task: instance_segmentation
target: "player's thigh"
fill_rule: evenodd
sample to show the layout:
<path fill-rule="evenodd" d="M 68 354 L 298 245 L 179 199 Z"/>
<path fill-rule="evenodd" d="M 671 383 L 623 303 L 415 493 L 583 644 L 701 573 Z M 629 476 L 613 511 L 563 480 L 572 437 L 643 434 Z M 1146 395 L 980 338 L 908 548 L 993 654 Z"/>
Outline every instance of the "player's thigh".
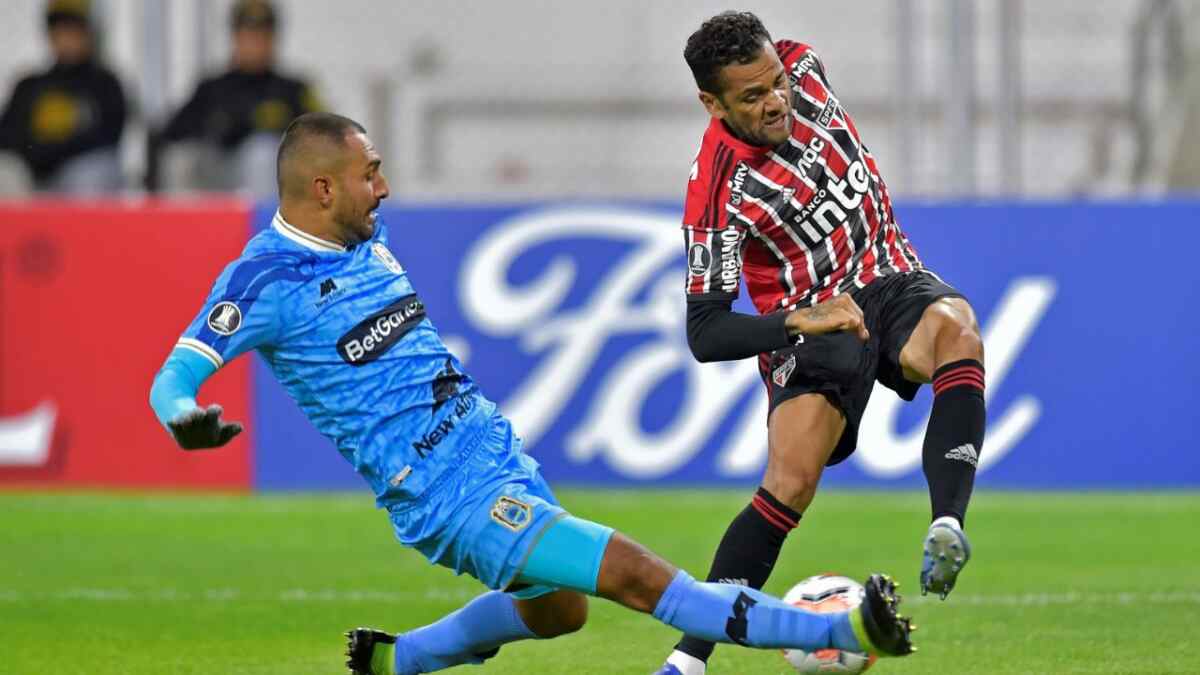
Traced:
<path fill-rule="evenodd" d="M 928 383 L 940 362 L 947 362 L 965 358 L 978 358 L 981 354 L 978 323 L 972 307 L 964 297 L 940 297 L 928 305 L 900 351 L 899 360 L 904 377 L 913 382 Z"/>
<path fill-rule="evenodd" d="M 830 459 L 846 427 L 846 419 L 841 410 L 823 393 L 808 393 L 786 400 L 775 407 L 768 420 L 768 459 L 762 486 L 777 499 L 800 511 L 807 507 L 824 468 Z"/>

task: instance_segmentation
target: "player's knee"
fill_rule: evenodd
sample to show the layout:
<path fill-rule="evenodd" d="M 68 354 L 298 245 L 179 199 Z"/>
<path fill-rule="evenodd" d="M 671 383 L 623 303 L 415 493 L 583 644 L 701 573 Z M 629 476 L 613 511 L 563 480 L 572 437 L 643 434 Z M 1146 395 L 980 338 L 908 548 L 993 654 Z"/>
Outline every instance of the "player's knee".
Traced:
<path fill-rule="evenodd" d="M 811 503 L 815 495 L 821 474 L 820 470 L 813 470 L 801 467 L 792 467 L 788 471 L 775 474 L 768 474 L 764 480 L 764 487 L 772 496 L 798 513 L 803 513 Z"/>
<path fill-rule="evenodd" d="M 973 359 L 982 363 L 984 359 L 984 345 L 979 326 L 970 305 L 960 298 L 954 298 L 939 302 L 935 316 L 938 324 L 936 334 L 936 348 L 941 362 L 963 359 Z"/>

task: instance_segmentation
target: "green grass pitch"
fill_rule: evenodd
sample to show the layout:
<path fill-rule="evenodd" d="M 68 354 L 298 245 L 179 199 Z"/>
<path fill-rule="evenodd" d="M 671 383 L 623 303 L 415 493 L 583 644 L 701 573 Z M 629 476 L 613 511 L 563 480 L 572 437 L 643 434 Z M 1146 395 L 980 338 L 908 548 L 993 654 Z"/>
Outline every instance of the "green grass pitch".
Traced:
<path fill-rule="evenodd" d="M 399 630 L 431 621 L 473 596 L 481 587 L 467 577 L 455 577 L 395 543 L 387 521 L 366 495 L 184 496 L 0 493 L 0 673 L 26 675 L 65 672 L 123 675 L 174 673 L 227 674 L 342 673 L 342 630 L 362 624 Z M 860 578 L 874 570 L 888 571 L 900 579 L 906 607 L 920 626 L 918 655 L 878 663 L 872 673 L 1028 674 L 1033 673 L 1200 673 L 1200 495 L 1194 493 L 1068 494 L 980 492 L 973 503 L 969 524 L 975 556 L 948 602 L 920 598 L 916 590 L 920 539 L 927 522 L 927 499 L 919 493 L 831 492 L 822 493 L 788 542 L 767 590 L 780 596 L 792 583 L 815 572 L 834 571 Z M 724 528 L 751 493 L 747 491 L 560 491 L 559 497 L 572 512 L 622 529 L 700 577 Z M 520 674 L 649 673 L 657 667 L 677 637 L 673 631 L 645 617 L 594 599 L 587 628 L 563 639 L 507 645 L 496 660 L 464 672 Z M 712 674 L 788 673 L 779 653 L 720 646 L 712 660 Z"/>

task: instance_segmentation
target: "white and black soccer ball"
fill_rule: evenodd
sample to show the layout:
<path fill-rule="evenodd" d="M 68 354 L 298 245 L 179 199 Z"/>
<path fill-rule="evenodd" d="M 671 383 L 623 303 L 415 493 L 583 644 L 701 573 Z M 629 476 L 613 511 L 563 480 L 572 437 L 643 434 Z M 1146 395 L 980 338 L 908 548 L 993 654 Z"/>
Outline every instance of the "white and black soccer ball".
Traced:
<path fill-rule="evenodd" d="M 861 584 L 847 577 L 830 574 L 822 574 L 805 579 L 791 588 L 783 599 L 786 603 L 818 613 L 844 612 L 855 609 L 862 603 L 865 591 Z M 808 652 L 798 649 L 783 650 L 785 659 L 799 673 L 846 673 L 853 674 L 865 672 L 875 662 L 876 657 L 857 652 L 850 652 L 831 648 Z"/>

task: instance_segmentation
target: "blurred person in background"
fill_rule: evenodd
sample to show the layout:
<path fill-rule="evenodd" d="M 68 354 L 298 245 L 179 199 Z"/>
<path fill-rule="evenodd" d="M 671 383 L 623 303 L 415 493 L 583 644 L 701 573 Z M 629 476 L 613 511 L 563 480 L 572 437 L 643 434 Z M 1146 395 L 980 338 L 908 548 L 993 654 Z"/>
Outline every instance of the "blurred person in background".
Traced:
<path fill-rule="evenodd" d="M 303 113 L 320 110 L 320 106 L 311 86 L 303 80 L 276 72 L 276 43 L 278 16 L 272 4 L 264 0 L 243 0 L 234 5 L 231 15 L 233 53 L 229 70 L 219 75 L 202 81 L 186 104 L 170 119 L 153 146 L 165 151 L 165 145 L 192 142 L 192 154 L 202 175 L 173 181 L 167 175 L 164 187 L 187 187 L 224 190 L 237 189 L 259 196 L 272 196 L 275 190 L 275 156 L 280 136 L 294 118 Z M 206 161 L 214 154 L 217 161 Z M 189 181 L 190 185 L 172 185 Z"/>
<path fill-rule="evenodd" d="M 94 193 L 121 188 L 121 175 L 117 150 L 128 111 L 122 88 L 114 73 L 98 62 L 95 47 L 96 38 L 88 0 L 55 0 L 47 4 L 46 33 L 55 62 L 46 71 L 24 78 L 17 84 L 0 117 L 0 150 L 7 150 L 19 157 L 28 169 L 37 190 L 73 193 Z"/>

